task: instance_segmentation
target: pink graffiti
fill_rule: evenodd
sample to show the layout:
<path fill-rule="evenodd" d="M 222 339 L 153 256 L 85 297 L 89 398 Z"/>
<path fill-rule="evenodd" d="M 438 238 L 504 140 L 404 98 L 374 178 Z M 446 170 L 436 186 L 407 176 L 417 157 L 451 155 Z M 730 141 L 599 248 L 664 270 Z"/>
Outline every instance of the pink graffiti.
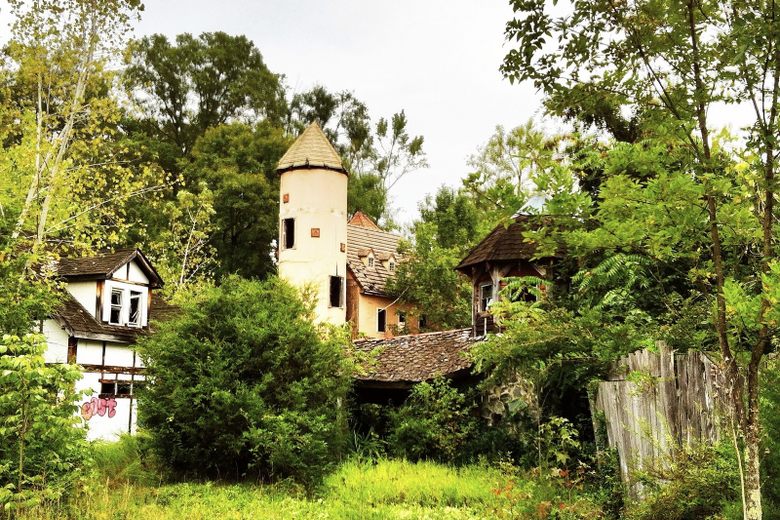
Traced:
<path fill-rule="evenodd" d="M 90 401 L 84 402 L 81 406 L 81 414 L 84 419 L 88 421 L 95 415 L 102 417 L 106 415 L 110 418 L 113 418 L 116 414 L 116 407 L 117 403 L 114 398 L 101 398 L 93 397 Z"/>

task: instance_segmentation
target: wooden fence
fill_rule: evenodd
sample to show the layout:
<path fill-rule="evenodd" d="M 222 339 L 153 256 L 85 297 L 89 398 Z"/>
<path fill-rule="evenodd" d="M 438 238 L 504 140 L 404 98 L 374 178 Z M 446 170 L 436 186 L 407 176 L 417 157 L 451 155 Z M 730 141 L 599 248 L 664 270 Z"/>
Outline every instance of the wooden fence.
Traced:
<path fill-rule="evenodd" d="M 619 455 L 621 474 L 634 496 L 642 496 L 642 486 L 631 478 L 634 471 L 666 467 L 677 449 L 701 441 L 715 442 L 721 437 L 717 409 L 718 375 L 715 364 L 702 352 L 676 354 L 662 343 L 658 343 L 658 353 L 644 350 L 633 353 L 620 360 L 607 381 L 600 382 L 592 407 L 594 411 L 594 425 L 597 429 L 605 428 L 609 446 L 616 449 Z M 604 421 L 597 419 L 602 412 Z"/>

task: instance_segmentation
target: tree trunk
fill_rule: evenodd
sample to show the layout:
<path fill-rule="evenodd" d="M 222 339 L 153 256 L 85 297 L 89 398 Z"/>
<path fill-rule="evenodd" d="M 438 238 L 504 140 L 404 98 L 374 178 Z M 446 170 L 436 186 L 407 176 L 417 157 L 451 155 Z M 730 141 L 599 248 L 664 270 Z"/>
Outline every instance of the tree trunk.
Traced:
<path fill-rule="evenodd" d="M 744 502 L 746 507 L 743 516 L 745 520 L 761 520 L 763 516 L 762 510 L 761 493 L 760 458 L 760 443 L 758 423 L 752 423 L 749 427 L 745 437 L 745 446 L 744 453 L 745 467 Z M 758 415 L 756 410 L 756 420 Z"/>

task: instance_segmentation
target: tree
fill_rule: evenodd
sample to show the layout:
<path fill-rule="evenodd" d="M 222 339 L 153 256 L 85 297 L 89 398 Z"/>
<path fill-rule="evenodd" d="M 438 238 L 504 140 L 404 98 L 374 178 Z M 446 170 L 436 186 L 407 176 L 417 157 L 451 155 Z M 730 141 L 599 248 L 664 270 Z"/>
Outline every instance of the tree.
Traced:
<path fill-rule="evenodd" d="M 281 77 L 268 69 L 259 50 L 244 36 L 232 36 L 222 32 L 202 33 L 196 37 L 186 33 L 178 35 L 173 44 L 163 35 L 156 34 L 132 42 L 126 53 L 127 66 L 124 72 L 124 85 L 138 119 L 128 119 L 125 124 L 129 132 L 147 136 L 148 147 L 154 150 L 164 170 L 178 175 L 183 167 L 181 161 L 188 158 L 198 138 L 209 128 L 233 121 L 252 123 L 267 121 L 276 126 L 281 125 L 287 111 Z"/>
<path fill-rule="evenodd" d="M 389 290 L 400 295 L 401 300 L 412 305 L 425 315 L 427 327 L 433 330 L 444 330 L 450 328 L 468 326 L 471 322 L 471 285 L 465 277 L 456 272 L 454 268 L 476 242 L 478 225 L 476 208 L 468 196 L 447 187 L 441 187 L 434 198 L 428 196 L 420 206 L 421 219 L 412 225 L 413 243 L 402 249 L 404 261 L 400 263 L 393 278 L 388 283 Z"/>
<path fill-rule="evenodd" d="M 46 343 L 43 336 L 28 334 L 23 337 L 4 334 L 0 340 L 0 442 L 0 507 L 14 515 L 17 511 L 42 504 L 54 504 L 72 496 L 85 481 L 85 470 L 88 454 L 84 428 L 79 427 L 80 420 L 76 414 L 78 393 L 74 391 L 74 384 L 81 376 L 80 370 L 72 365 L 46 364 L 44 358 Z"/>
<path fill-rule="evenodd" d="M 344 440 L 345 414 L 342 408 L 353 373 L 343 348 L 349 343 L 346 329 L 319 329 L 312 322 L 310 305 L 305 304 L 293 288 L 275 277 L 259 283 L 230 276 L 217 288 L 208 289 L 200 298 L 183 303 L 180 317 L 162 324 L 156 334 L 143 339 L 138 347 L 152 383 L 139 396 L 141 424 L 150 431 L 153 445 L 163 460 L 177 472 L 231 478 L 252 476 L 264 479 L 291 478 L 306 484 L 315 483 L 339 456 Z"/>
<path fill-rule="evenodd" d="M 295 95 L 290 103 L 291 109 L 288 128 L 298 132 L 314 121 L 322 127 L 341 155 L 351 176 L 348 205 L 351 211 L 359 209 L 367 213 L 377 221 L 387 217 L 389 191 L 402 178 L 413 171 L 427 167 L 422 136 L 410 137 L 407 126 L 408 121 L 403 110 L 392 115 L 390 119 L 380 118 L 372 130 L 369 113 L 365 104 L 355 98 L 351 92 L 330 93 L 323 86 L 315 86 L 311 90 Z"/>
<path fill-rule="evenodd" d="M 272 126 L 266 121 L 253 126 L 237 123 L 218 126 L 208 130 L 197 141 L 191 154 L 191 161 L 185 169 L 185 175 L 190 181 L 190 190 L 197 190 L 201 182 L 213 192 L 213 222 L 214 230 L 209 243 L 215 249 L 216 275 L 220 277 L 234 272 L 245 277 L 265 277 L 274 270 L 272 244 L 278 233 L 278 176 L 275 170 L 278 161 L 289 146 L 289 139 L 284 136 L 281 129 Z"/>
<path fill-rule="evenodd" d="M 743 445 L 743 496 L 745 518 L 761 518 L 759 387 L 761 361 L 775 337 L 774 298 L 777 285 L 777 249 L 773 230 L 775 194 L 776 140 L 780 86 L 780 49 L 776 44 L 780 26 L 773 3 L 756 1 L 729 4 L 694 0 L 659 2 L 574 2 L 572 12 L 561 17 L 550 14 L 542 1 L 511 1 L 518 15 L 507 23 L 506 37 L 518 46 L 508 52 L 501 70 L 511 80 L 530 80 L 548 96 L 548 105 L 560 111 L 563 106 L 582 105 L 578 100 L 586 99 L 590 108 L 607 98 L 611 106 L 641 114 L 640 134 L 650 130 L 656 139 L 687 151 L 690 159 L 680 171 L 701 191 L 695 207 L 706 213 L 706 244 L 710 260 L 697 274 L 704 295 L 713 301 L 712 321 L 729 387 L 731 415 Z M 720 147 L 709 117 L 710 109 L 723 102 L 743 103 L 754 115 L 747 142 L 750 158 L 741 174 L 730 170 L 729 150 Z M 730 222 L 731 210 L 740 216 L 739 227 Z M 738 251 L 751 251 L 746 258 Z M 748 199 L 747 206 L 736 203 Z"/>
<path fill-rule="evenodd" d="M 15 0 L 10 3 L 14 20 L 9 55 L 19 66 L 18 77 L 22 83 L 36 86 L 33 92 L 17 93 L 17 100 L 32 100 L 32 107 L 22 101 L 19 105 L 23 113 L 31 111 L 34 115 L 30 143 L 31 166 L 26 176 L 27 188 L 12 235 L 16 240 L 31 221 L 35 224 L 34 242 L 38 246 L 46 239 L 49 217 L 58 184 L 63 177 L 67 177 L 69 156 L 77 129 L 95 107 L 85 104 L 85 97 L 91 76 L 99 70 L 104 56 L 117 46 L 128 29 L 130 20 L 142 6 L 137 0 L 98 2 L 83 0 L 66 0 L 29 3 L 23 0 Z"/>

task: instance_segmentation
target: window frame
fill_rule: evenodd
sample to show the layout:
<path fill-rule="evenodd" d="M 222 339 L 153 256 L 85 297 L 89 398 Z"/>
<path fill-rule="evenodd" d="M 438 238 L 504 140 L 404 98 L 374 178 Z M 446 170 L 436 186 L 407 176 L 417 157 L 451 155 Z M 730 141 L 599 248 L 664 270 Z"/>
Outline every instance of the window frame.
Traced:
<path fill-rule="evenodd" d="M 479 286 L 479 311 L 482 312 L 488 311 L 490 306 L 494 301 L 494 285 L 491 281 L 490 283 L 481 283 Z M 485 298 L 485 288 L 489 288 L 490 292 L 489 297 Z"/>
<path fill-rule="evenodd" d="M 148 326 L 149 290 L 147 286 L 110 279 L 105 281 L 102 293 L 102 321 L 114 326 L 124 326 L 134 328 L 140 328 Z M 130 299 L 131 293 L 140 293 L 139 302 L 139 318 L 137 322 L 130 322 Z M 122 294 L 119 312 L 119 321 L 112 321 L 111 316 L 112 312 L 117 306 L 112 303 L 112 295 L 115 291 Z"/>
<path fill-rule="evenodd" d="M 124 290 L 118 287 L 110 287 L 109 302 L 108 323 L 112 325 L 122 325 L 124 312 Z M 114 296 L 119 295 L 119 304 L 114 303 Z M 117 316 L 117 320 L 113 322 L 113 317 L 116 310 Z"/>

